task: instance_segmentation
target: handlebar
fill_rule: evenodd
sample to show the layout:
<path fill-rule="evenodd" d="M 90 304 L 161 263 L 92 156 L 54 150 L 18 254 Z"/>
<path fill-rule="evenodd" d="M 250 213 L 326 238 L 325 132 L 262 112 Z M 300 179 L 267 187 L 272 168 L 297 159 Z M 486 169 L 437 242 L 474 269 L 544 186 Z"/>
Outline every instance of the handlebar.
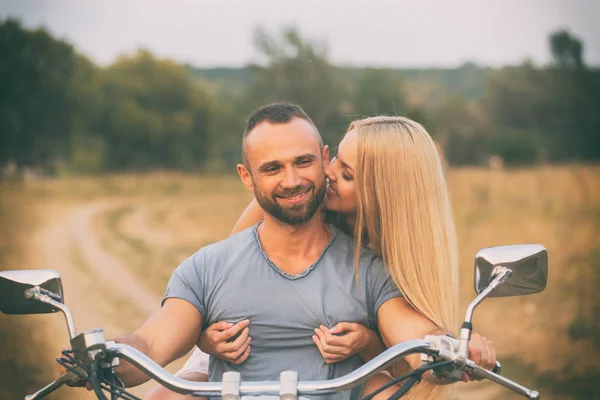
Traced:
<path fill-rule="evenodd" d="M 336 379 L 321 381 L 297 381 L 297 373 L 290 371 L 281 372 L 281 381 L 241 382 L 239 373 L 233 372 L 224 373 L 223 382 L 194 382 L 182 379 L 170 373 L 143 353 L 130 346 L 109 341 L 105 342 L 105 348 L 98 354 L 98 343 L 86 342 L 85 337 L 79 341 L 79 352 L 94 351 L 95 362 L 101 360 L 110 361 L 104 365 L 115 365 L 112 360 L 123 359 L 135 366 L 162 385 L 175 392 L 186 395 L 223 397 L 227 394 L 238 400 L 240 396 L 283 396 L 284 392 L 289 394 L 295 399 L 299 396 L 313 396 L 326 395 L 346 391 L 359 385 L 377 373 L 389 367 L 402 357 L 412 354 L 420 353 L 425 361 L 437 360 L 452 361 L 456 371 L 463 371 L 461 365 L 472 370 L 481 376 L 501 385 L 529 399 L 535 400 L 539 399 L 539 393 L 528 389 L 494 372 L 483 369 L 470 360 L 463 361 L 458 358 L 459 345 L 456 339 L 445 336 L 427 335 L 424 340 L 410 340 L 393 346 L 352 372 Z M 41 390 L 25 398 L 25 400 L 36 400 L 44 397 L 68 382 L 76 382 L 81 375 L 69 372 Z M 98 339 L 99 330 L 95 329 L 79 335 L 90 335 Z M 451 373 L 443 375 L 439 372 L 433 372 L 443 377 L 455 378 L 460 375 Z"/>
<path fill-rule="evenodd" d="M 323 395 L 341 392 L 357 386 L 372 376 L 390 366 L 401 357 L 416 353 L 425 353 L 433 355 L 437 352 L 427 340 L 411 340 L 393 346 L 373 359 L 347 375 L 332 380 L 320 381 L 297 381 L 297 395 Z M 106 349 L 108 355 L 114 355 L 131 363 L 164 386 L 176 392 L 183 394 L 190 394 L 206 396 L 221 396 L 224 388 L 223 382 L 193 382 L 184 380 L 171 374 L 144 354 L 125 344 L 114 344 Z M 279 395 L 284 382 L 264 381 L 266 382 L 240 382 L 239 389 L 239 395 Z"/>
<path fill-rule="evenodd" d="M 374 375 L 395 363 L 399 358 L 412 354 L 421 353 L 425 359 L 453 361 L 457 371 L 461 371 L 460 364 L 480 375 L 531 400 L 537 400 L 541 397 L 538 392 L 530 390 L 498 374 L 480 367 L 470 360 L 463 363 L 456 356 L 459 347 L 456 339 L 445 336 L 427 335 L 424 340 L 410 340 L 393 346 L 352 372 L 336 379 L 320 381 L 297 381 L 297 373 L 290 371 L 281 372 L 281 381 L 241 382 L 239 373 L 233 372 L 224 373 L 223 382 L 195 382 L 182 379 L 170 373 L 143 353 L 130 346 L 109 341 L 101 354 L 95 354 L 105 360 L 123 359 L 135 366 L 162 385 L 173 391 L 184 395 L 221 397 L 228 393 L 238 400 L 240 396 L 283 396 L 284 390 L 295 398 L 299 396 L 313 396 L 326 395 L 346 391 L 359 385 Z M 25 400 L 35 400 L 43 398 L 66 383 L 76 383 L 82 375 L 69 371 L 58 379 L 35 393 L 26 397 Z M 90 330 L 89 335 L 98 335 L 98 330 Z M 457 377 L 451 373 L 445 377 Z M 95 343 L 91 348 L 98 350 Z M 84 352 L 88 350 L 84 348 L 79 350 Z M 104 365 L 115 365 L 111 362 Z"/>

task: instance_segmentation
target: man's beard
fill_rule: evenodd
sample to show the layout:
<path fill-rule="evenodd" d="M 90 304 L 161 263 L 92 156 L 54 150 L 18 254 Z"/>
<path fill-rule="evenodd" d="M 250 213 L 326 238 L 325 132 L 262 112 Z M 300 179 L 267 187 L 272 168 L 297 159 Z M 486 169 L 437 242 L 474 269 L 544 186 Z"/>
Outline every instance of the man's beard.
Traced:
<path fill-rule="evenodd" d="M 299 225 L 305 223 L 313 217 L 324 199 L 326 191 L 325 182 L 318 186 L 311 184 L 301 185 L 293 189 L 282 190 L 273 193 L 269 196 L 264 194 L 254 185 L 255 191 L 254 191 L 257 201 L 264 211 L 271 215 L 282 222 L 291 225 Z M 287 198 L 306 193 L 307 198 L 303 202 L 283 207 L 277 200 L 277 198 Z"/>

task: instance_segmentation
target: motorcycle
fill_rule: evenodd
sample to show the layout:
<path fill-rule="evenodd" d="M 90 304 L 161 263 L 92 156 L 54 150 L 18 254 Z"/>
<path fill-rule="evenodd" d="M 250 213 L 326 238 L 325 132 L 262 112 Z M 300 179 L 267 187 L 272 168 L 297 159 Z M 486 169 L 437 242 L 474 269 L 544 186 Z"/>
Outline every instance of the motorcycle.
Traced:
<path fill-rule="evenodd" d="M 33 394 L 26 396 L 26 400 L 41 399 L 64 385 L 81 386 L 83 382 L 90 382 L 99 400 L 108 399 L 103 392 L 108 392 L 111 399 L 139 399 L 127 391 L 114 371 L 120 360 L 126 360 L 169 389 L 185 395 L 209 397 L 221 397 L 225 400 L 239 400 L 244 396 L 259 396 L 263 399 L 297 400 L 309 396 L 321 396 L 350 390 L 410 354 L 420 353 L 424 364 L 419 368 L 396 379 L 363 398 L 369 400 L 393 384 L 405 382 L 391 398 L 399 399 L 419 381 L 424 373 L 430 370 L 438 377 L 459 380 L 464 370 L 492 381 L 529 399 L 540 399 L 540 394 L 500 375 L 500 363 L 491 371 L 481 368 L 468 358 L 468 348 L 472 330 L 472 319 L 475 308 L 487 297 L 503 297 L 525 295 L 541 292 L 546 286 L 548 270 L 547 250 L 541 245 L 514 245 L 483 248 L 476 253 L 474 267 L 474 284 L 477 297 L 469 304 L 458 340 L 446 335 L 427 335 L 423 339 L 406 341 L 393 346 L 349 374 L 335 379 L 322 381 L 299 381 L 297 371 L 281 371 L 279 382 L 244 382 L 237 372 L 224 372 L 221 382 L 194 382 L 185 380 L 171 374 L 144 354 L 133 347 L 105 340 L 103 329 L 93 329 L 77 334 L 70 309 L 64 303 L 63 289 L 59 272 L 52 270 L 17 270 L 0 272 L 0 312 L 7 314 L 34 314 L 62 312 L 65 317 L 70 338 L 71 350 L 66 350 L 57 360 L 68 371 L 56 380 Z"/>

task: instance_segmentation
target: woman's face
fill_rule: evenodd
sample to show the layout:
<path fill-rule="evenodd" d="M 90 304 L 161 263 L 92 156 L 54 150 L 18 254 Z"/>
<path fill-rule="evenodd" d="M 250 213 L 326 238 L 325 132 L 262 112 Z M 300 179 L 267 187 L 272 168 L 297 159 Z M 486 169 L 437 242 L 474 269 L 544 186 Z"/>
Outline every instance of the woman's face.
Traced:
<path fill-rule="evenodd" d="M 357 202 L 355 182 L 355 170 L 357 163 L 358 139 L 356 130 L 348 132 L 338 146 L 338 153 L 331 161 L 328 167 L 325 168 L 325 172 L 328 179 L 328 186 L 324 203 L 325 207 L 329 210 L 341 213 L 351 217 L 355 215 L 357 210 Z"/>

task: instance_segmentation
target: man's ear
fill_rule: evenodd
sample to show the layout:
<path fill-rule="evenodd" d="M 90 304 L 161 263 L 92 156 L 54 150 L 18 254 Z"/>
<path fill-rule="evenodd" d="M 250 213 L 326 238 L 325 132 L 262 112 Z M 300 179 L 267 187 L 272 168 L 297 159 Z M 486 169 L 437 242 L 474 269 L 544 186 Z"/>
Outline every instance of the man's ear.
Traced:
<path fill-rule="evenodd" d="M 330 163 L 329 145 L 324 145 L 323 148 L 322 152 L 323 164 L 324 168 L 328 167 Z"/>
<path fill-rule="evenodd" d="M 248 190 L 253 193 L 254 193 L 254 186 L 253 184 L 251 175 L 245 165 L 241 164 L 237 164 L 237 171 L 243 184 L 246 188 Z"/>

